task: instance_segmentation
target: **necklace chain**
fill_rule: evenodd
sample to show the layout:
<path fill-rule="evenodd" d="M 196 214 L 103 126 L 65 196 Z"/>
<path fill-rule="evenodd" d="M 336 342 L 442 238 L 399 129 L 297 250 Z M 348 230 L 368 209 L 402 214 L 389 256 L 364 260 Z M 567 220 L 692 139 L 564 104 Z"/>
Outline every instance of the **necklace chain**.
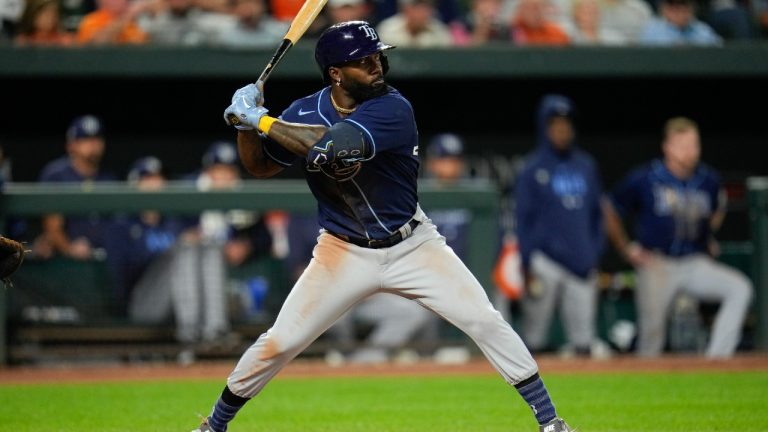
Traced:
<path fill-rule="evenodd" d="M 335 101 L 332 94 L 330 94 L 330 98 L 332 105 L 337 112 L 344 114 L 350 114 L 354 112 L 357 108 L 358 107 L 351 108 L 351 109 L 340 107 Z"/>

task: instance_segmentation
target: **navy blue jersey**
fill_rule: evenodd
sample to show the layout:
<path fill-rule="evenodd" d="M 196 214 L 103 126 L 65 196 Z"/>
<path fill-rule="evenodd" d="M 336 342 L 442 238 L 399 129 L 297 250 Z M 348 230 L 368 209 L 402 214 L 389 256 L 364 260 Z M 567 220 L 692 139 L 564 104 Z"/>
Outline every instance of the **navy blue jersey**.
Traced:
<path fill-rule="evenodd" d="M 661 160 L 655 160 L 650 163 L 631 172 L 614 189 L 611 197 L 614 205 L 621 214 L 634 216 L 635 238 L 645 248 L 658 251 L 671 256 L 680 256 L 706 251 L 710 234 L 710 220 L 715 211 L 725 203 L 720 194 L 720 179 L 718 174 L 708 166 L 700 165 L 689 179 L 683 180 L 676 177 L 669 171 Z"/>
<path fill-rule="evenodd" d="M 528 268 L 533 251 L 540 251 L 576 275 L 587 277 L 597 267 L 604 245 L 604 235 L 601 202 L 603 191 L 598 168 L 593 158 L 578 146 L 575 140 L 571 142 L 567 151 L 556 150 L 547 133 L 548 124 L 554 116 L 562 115 L 560 110 L 566 109 L 570 114 L 573 110 L 570 100 L 560 97 L 546 97 L 540 103 L 538 113 L 538 146 L 526 159 L 525 165 L 518 177 L 513 191 L 517 238 L 523 265 Z"/>
<path fill-rule="evenodd" d="M 330 87 L 326 87 L 313 95 L 297 100 L 283 112 L 280 118 L 286 122 L 330 126 L 343 120 L 359 130 L 373 153 L 364 160 L 344 161 L 318 167 L 291 153 L 266 137 L 264 141 L 265 154 L 279 164 L 286 167 L 298 162 L 303 165 L 308 184 L 318 203 L 318 222 L 321 227 L 335 233 L 359 238 L 378 239 L 386 238 L 411 219 L 417 208 L 417 179 L 419 167 L 418 148 L 418 135 L 412 106 L 399 92 L 391 88 L 387 94 L 364 102 L 347 118 L 342 119 L 330 103 Z"/>
<path fill-rule="evenodd" d="M 155 225 L 146 224 L 139 216 L 120 217 L 114 222 L 106 237 L 106 243 L 108 255 L 108 264 L 113 273 L 115 294 L 119 301 L 127 301 L 131 288 L 140 278 L 147 266 L 159 256 L 175 245 L 178 238 L 185 229 L 185 225 L 180 218 L 170 217 L 164 217 Z"/>
<path fill-rule="evenodd" d="M 65 231 L 71 239 L 76 239 L 82 237 L 88 239 L 92 246 L 99 247 L 103 247 L 105 242 L 105 234 L 108 229 L 108 222 L 102 217 L 96 214 L 92 214 L 85 216 L 67 216 L 65 220 Z M 68 156 L 64 156 L 53 161 L 47 164 L 41 172 L 39 179 L 40 182 L 79 183 L 90 182 L 113 181 L 117 178 L 111 173 L 100 171 L 93 178 L 86 178 L 79 174 L 73 167 Z"/>
<path fill-rule="evenodd" d="M 453 209 L 441 209 L 429 210 L 429 217 L 436 226 L 439 232 L 445 237 L 447 245 L 451 247 L 457 255 L 463 260 L 468 259 L 469 239 L 469 230 L 472 217 L 472 213 L 467 209 L 459 208 Z"/>

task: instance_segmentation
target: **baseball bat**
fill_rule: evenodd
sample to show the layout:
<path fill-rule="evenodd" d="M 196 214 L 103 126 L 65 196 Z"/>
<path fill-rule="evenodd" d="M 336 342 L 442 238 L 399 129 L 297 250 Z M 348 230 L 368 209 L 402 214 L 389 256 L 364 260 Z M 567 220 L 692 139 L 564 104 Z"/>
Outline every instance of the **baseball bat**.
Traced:
<path fill-rule="evenodd" d="M 287 52 L 303 35 L 324 7 L 328 0 L 306 0 L 292 21 L 281 43 L 276 50 L 273 56 L 260 75 L 257 82 L 261 81 L 263 83 L 267 80 L 273 70 L 282 59 Z M 227 118 L 233 126 L 241 123 L 236 115 L 232 114 Z"/>

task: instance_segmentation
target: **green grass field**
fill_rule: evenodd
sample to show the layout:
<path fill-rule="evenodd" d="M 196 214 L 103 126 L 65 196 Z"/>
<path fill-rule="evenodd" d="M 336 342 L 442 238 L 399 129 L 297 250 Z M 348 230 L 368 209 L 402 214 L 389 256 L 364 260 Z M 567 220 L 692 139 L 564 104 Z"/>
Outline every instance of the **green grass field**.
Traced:
<path fill-rule="evenodd" d="M 496 376 L 352 378 L 277 379 L 243 409 L 229 429 L 233 432 L 356 432 L 508 432 L 537 430 L 532 414 L 515 391 Z M 731 372 L 727 373 L 658 373 L 579 375 L 552 375 L 544 378 L 560 414 L 581 432 L 680 431 L 768 431 L 768 372 Z M 18 432 L 76 431 L 81 432 L 188 432 L 198 424 L 196 413 L 207 414 L 224 383 L 220 381 L 179 381 L 88 384 L 0 385 L 0 430 Z"/>

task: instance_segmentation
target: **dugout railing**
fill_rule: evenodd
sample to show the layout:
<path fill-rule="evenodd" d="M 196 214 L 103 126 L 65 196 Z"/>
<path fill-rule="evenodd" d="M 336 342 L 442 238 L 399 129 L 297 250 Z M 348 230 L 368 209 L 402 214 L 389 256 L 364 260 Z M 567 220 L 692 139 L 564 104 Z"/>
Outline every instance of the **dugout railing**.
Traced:
<path fill-rule="evenodd" d="M 237 188 L 224 191 L 200 191 L 190 183 L 172 183 L 160 192 L 143 192 L 123 184 L 49 185 L 15 183 L 7 185 L 0 200 L 0 222 L 15 217 L 36 217 L 51 211 L 69 215 L 97 213 L 107 214 L 138 212 L 145 208 L 173 214 L 192 215 L 205 210 L 228 210 L 233 209 L 263 211 L 279 209 L 295 213 L 316 212 L 316 203 L 304 182 L 299 180 L 267 180 L 263 181 L 247 181 Z M 495 185 L 488 181 L 470 180 L 445 189 L 424 180 L 419 185 L 421 206 L 426 209 L 453 208 L 460 207 L 468 209 L 472 214 L 469 232 L 471 253 L 467 263 L 487 290 L 492 289 L 491 272 L 498 250 L 499 232 L 498 226 L 499 194 Z M 0 289 L 0 365 L 8 361 L 7 291 Z M 91 267 L 66 262 L 59 265 L 66 267 L 57 271 L 57 275 L 92 281 L 101 280 Z M 132 334 L 129 329 L 114 335 L 116 341 L 130 338 Z M 96 337 L 105 337 L 97 327 L 88 333 Z M 18 282 L 14 290 L 24 290 L 25 286 Z"/>

